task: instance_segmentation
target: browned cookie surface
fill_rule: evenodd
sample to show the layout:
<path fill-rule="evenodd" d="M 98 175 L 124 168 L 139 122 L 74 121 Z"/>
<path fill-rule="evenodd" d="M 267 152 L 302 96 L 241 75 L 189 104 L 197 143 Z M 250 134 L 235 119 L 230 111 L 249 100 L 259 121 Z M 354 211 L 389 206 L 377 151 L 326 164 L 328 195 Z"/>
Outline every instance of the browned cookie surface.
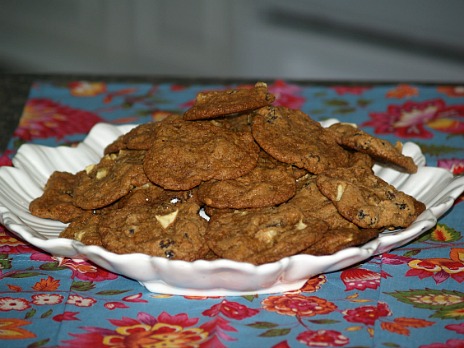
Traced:
<path fill-rule="evenodd" d="M 149 182 L 143 170 L 143 160 L 145 155 L 145 151 L 128 150 L 123 150 L 116 154 L 105 155 L 98 164 L 92 165 L 88 167 L 79 175 L 79 179 L 74 192 L 74 204 L 84 209 L 96 209 L 104 207 L 114 202 L 128 193 L 134 187 L 141 186 Z"/>
<path fill-rule="evenodd" d="M 49 178 L 44 188 L 43 194 L 35 199 L 30 203 L 29 208 L 32 214 L 38 217 L 52 219 L 67 223 L 83 215 L 89 213 L 73 204 L 73 197 L 76 186 L 78 183 L 78 175 L 66 172 L 55 171 Z"/>
<path fill-rule="evenodd" d="M 294 197 L 289 200 L 288 204 L 292 204 L 296 206 L 307 216 L 322 220 L 328 225 L 329 229 L 346 228 L 350 228 L 357 229 L 357 226 L 342 216 L 338 211 L 332 201 L 322 194 L 316 184 L 316 180 L 317 176 L 309 174 L 297 180 L 297 191 Z"/>
<path fill-rule="evenodd" d="M 89 245 L 95 245 L 102 246 L 102 241 L 100 233 L 98 231 L 99 223 L 101 215 L 97 214 L 93 215 L 91 214 L 84 217 L 84 216 L 70 223 L 60 234 L 60 238 L 66 238 L 76 240 L 84 244 Z"/>
<path fill-rule="evenodd" d="M 253 136 L 259 145 L 268 153 L 275 158 L 283 162 L 295 165 L 300 168 L 304 168 L 310 172 L 316 174 L 328 169 L 339 167 L 348 166 L 350 157 L 349 152 L 344 149 L 336 142 L 335 138 L 331 132 L 325 129 L 317 122 L 309 118 L 309 116 L 298 110 L 289 109 L 284 107 L 266 107 L 258 110 L 253 120 L 252 129 Z"/>
<path fill-rule="evenodd" d="M 216 91 L 200 92 L 197 96 L 194 105 L 183 114 L 184 120 L 194 120 L 209 119 L 225 115 L 238 113 L 253 110 L 271 104 L 276 98 L 269 92 L 266 83 L 259 82 L 252 88 L 232 89 L 221 91 Z"/>
<path fill-rule="evenodd" d="M 223 180 L 236 178 L 249 172 L 256 166 L 259 154 L 259 149 L 249 132 L 234 132 L 204 121 L 179 121 L 163 125 L 158 131 L 152 146 L 145 156 L 144 169 L 149 179 L 156 184 L 166 189 L 175 190 L 188 190 L 207 180 L 216 179 Z"/>
<path fill-rule="evenodd" d="M 193 261 L 206 255 L 209 250 L 204 237 L 208 222 L 198 215 L 199 206 L 191 203 L 175 203 L 151 207 L 147 206 L 129 207 L 109 211 L 100 218 L 99 227 L 103 246 L 110 251 L 121 254 L 126 253 L 144 253 L 149 255 L 178 260 Z"/>
<path fill-rule="evenodd" d="M 236 179 L 224 180 L 210 180 L 200 185 L 198 193 L 199 199 L 204 203 L 209 206 L 217 208 L 256 208 L 276 205 L 285 202 L 295 194 L 296 186 L 294 175 L 291 166 L 277 161 L 265 153 L 261 151 L 257 166 L 248 173 Z"/>
<path fill-rule="evenodd" d="M 411 157 L 406 156 L 401 153 L 401 144 L 399 143 L 394 147 L 388 140 L 377 138 L 349 124 L 337 123 L 328 128 L 336 133 L 337 142 L 341 145 L 346 147 L 369 155 L 378 161 L 396 166 L 409 173 L 413 173 L 417 172 L 417 166 Z"/>
<path fill-rule="evenodd" d="M 387 228 L 407 227 L 425 210 L 425 206 L 412 197 L 398 190 L 373 174 L 372 170 L 364 167 L 352 167 L 348 168 L 340 168 L 326 172 L 318 176 L 316 180 L 317 185 L 321 192 L 333 202 L 340 214 L 357 225 L 363 228 L 372 228 L 376 229 Z"/>
<path fill-rule="evenodd" d="M 305 254 L 320 255 L 329 255 L 350 247 L 362 245 L 378 236 L 380 230 L 374 229 L 344 228 L 337 228 L 335 229 L 329 229 L 320 240 L 301 252 Z"/>
<path fill-rule="evenodd" d="M 276 261 L 280 259 L 297 253 L 305 249 L 317 241 L 327 229 L 327 225 L 320 220 L 308 218 L 296 207 L 292 205 L 283 204 L 277 207 L 270 207 L 258 209 L 226 211 L 211 215 L 206 236 L 210 248 L 220 257 L 238 261 L 249 262 L 255 264 L 261 264 Z"/>

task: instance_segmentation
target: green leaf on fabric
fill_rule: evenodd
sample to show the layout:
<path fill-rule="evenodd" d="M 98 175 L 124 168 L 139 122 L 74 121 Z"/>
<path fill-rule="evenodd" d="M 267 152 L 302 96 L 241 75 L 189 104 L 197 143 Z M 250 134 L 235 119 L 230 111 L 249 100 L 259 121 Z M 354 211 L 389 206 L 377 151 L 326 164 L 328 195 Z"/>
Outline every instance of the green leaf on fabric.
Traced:
<path fill-rule="evenodd" d="M 48 263 L 43 263 L 39 268 L 43 270 L 52 271 L 56 271 L 68 269 L 68 268 L 63 266 L 59 266 L 59 263 L 57 262 L 46 262 Z"/>
<path fill-rule="evenodd" d="M 420 253 L 420 249 L 412 249 L 414 250 L 410 250 L 403 254 L 405 255 L 402 256 L 408 257 L 412 257 Z"/>
<path fill-rule="evenodd" d="M 282 336 L 286 335 L 290 333 L 291 329 L 287 328 L 283 328 L 279 329 L 271 329 L 259 335 L 261 337 L 275 337 Z"/>
<path fill-rule="evenodd" d="M 72 286 L 71 284 L 71 289 L 77 291 L 87 291 L 95 288 L 95 284 L 93 282 L 87 281 L 73 281 Z"/>
<path fill-rule="evenodd" d="M 253 323 L 247 325 L 247 326 L 258 329 L 269 329 L 274 328 L 278 326 L 279 325 L 271 322 L 255 322 Z"/>
<path fill-rule="evenodd" d="M 421 149 L 424 154 L 427 154 L 432 156 L 436 156 L 455 153 L 464 150 L 464 148 L 460 147 L 456 147 L 443 145 L 439 145 L 431 144 L 416 142 L 416 143 Z"/>
<path fill-rule="evenodd" d="M 324 102 L 325 105 L 335 107 L 345 107 L 349 106 L 349 102 L 343 99 L 329 99 Z"/>
<path fill-rule="evenodd" d="M 441 310 L 451 308 L 457 306 L 464 309 L 464 293 L 456 290 L 439 289 L 432 289 L 426 288 L 424 289 L 402 291 L 397 291 L 385 294 L 391 295 L 401 302 L 411 305 L 417 308 L 424 308 L 434 310 Z M 460 314 L 464 315 L 464 312 Z"/>
<path fill-rule="evenodd" d="M 26 278 L 33 277 L 41 275 L 41 273 L 39 272 L 23 271 L 19 271 L 8 275 L 8 277 L 13 278 L 18 278 L 16 279 L 22 278 Z"/>
<path fill-rule="evenodd" d="M 32 309 L 26 313 L 25 318 L 26 319 L 32 318 L 36 313 L 36 309 Z"/>
<path fill-rule="evenodd" d="M 43 313 L 40 317 L 42 318 L 46 318 L 50 316 L 53 312 L 54 311 L 50 309 L 50 310 L 47 311 Z"/>
<path fill-rule="evenodd" d="M 366 99 L 360 99 L 357 101 L 357 105 L 360 107 L 364 107 L 370 105 L 372 102 L 372 100 Z"/>
<path fill-rule="evenodd" d="M 49 339 L 42 339 L 27 346 L 27 348 L 39 348 L 44 346 L 51 340 Z"/>
<path fill-rule="evenodd" d="M 352 107 L 347 107 L 343 108 L 335 109 L 333 112 L 333 114 L 343 115 L 352 113 L 356 112 L 356 108 Z"/>

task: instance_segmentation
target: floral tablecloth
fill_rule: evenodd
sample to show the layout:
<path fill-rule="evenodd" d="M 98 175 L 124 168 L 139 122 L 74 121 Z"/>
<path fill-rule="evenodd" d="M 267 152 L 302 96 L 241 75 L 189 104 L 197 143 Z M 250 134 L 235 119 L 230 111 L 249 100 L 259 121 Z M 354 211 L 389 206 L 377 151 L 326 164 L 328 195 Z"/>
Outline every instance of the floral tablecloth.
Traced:
<path fill-rule="evenodd" d="M 464 204 L 461 196 L 448 214 L 441 218 L 436 226 L 412 243 L 344 270 L 314 277 L 299 291 L 264 295 L 228 297 L 195 297 L 163 295 L 149 292 L 138 283 L 85 262 L 68 259 L 57 259 L 17 239 L 0 224 L 0 347 L 11 347 L 281 347 L 312 346 L 363 347 L 464 347 Z M 369 132 L 393 141 L 414 141 L 421 147 L 429 165 L 443 167 L 456 174 L 464 173 L 464 86 L 413 84 L 307 84 L 276 80 L 269 83 L 269 88 L 277 96 L 276 104 L 301 109 L 317 120 L 331 118 L 356 123 Z M 39 80 L 33 85 L 19 125 L 0 159 L 0 165 L 9 165 L 18 147 L 25 142 L 49 145 L 74 145 L 83 139 L 92 126 L 100 121 L 115 124 L 136 123 L 160 120 L 171 112 L 181 112 L 190 106 L 199 90 L 226 88 L 221 84 L 125 83 L 86 82 L 82 81 L 56 84 Z"/>

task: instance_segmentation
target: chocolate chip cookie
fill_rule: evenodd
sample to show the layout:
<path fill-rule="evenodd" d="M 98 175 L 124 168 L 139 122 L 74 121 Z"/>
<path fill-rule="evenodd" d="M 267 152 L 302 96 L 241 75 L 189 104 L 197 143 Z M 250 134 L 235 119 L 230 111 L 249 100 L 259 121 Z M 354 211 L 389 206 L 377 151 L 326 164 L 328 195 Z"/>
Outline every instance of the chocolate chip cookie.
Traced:
<path fill-rule="evenodd" d="M 184 113 L 183 118 L 186 120 L 201 120 L 215 118 L 219 116 L 245 112 L 269 105 L 276 99 L 269 91 L 266 84 L 262 82 L 257 82 L 253 88 L 230 89 L 222 91 L 216 91 L 200 92 L 197 96 L 194 105 Z"/>
<path fill-rule="evenodd" d="M 408 173 L 417 173 L 417 166 L 411 157 L 406 156 L 401 153 L 402 145 L 399 141 L 394 147 L 388 140 L 377 138 L 350 124 L 342 123 L 337 123 L 329 127 L 329 129 L 335 132 L 337 141 L 340 145 L 369 155 L 377 161 L 395 166 Z"/>
<path fill-rule="evenodd" d="M 252 123 L 252 132 L 253 136 L 262 149 L 278 160 L 287 163 L 292 164 L 300 168 L 304 168 L 310 172 L 316 174 L 332 168 L 348 166 L 350 161 L 349 152 L 342 148 L 336 141 L 332 133 L 324 128 L 317 122 L 313 120 L 306 114 L 300 111 L 282 107 L 275 107 L 272 106 L 258 109 Z"/>
<path fill-rule="evenodd" d="M 256 166 L 259 154 L 259 148 L 249 132 L 235 132 L 204 121 L 175 121 L 170 123 L 166 123 L 157 131 L 157 135 L 151 147 L 146 154 L 143 167 L 146 174 L 152 182 L 166 189 L 173 190 L 188 190 L 197 186 L 201 183 L 213 179 L 223 180 L 237 178 L 249 172 Z"/>
<path fill-rule="evenodd" d="M 208 227 L 206 237 L 208 244 L 215 254 L 228 259 L 258 264 L 276 261 L 288 256 L 296 254 L 305 249 L 320 239 L 327 229 L 327 225 L 322 220 L 307 218 L 295 205 L 283 204 L 279 206 L 257 209 L 226 211 L 212 215 Z"/>
<path fill-rule="evenodd" d="M 202 183 L 199 188 L 198 195 L 200 201 L 211 207 L 220 208 L 232 208 L 236 209 L 249 208 L 256 208 L 277 205 L 285 202 L 295 194 L 296 188 L 296 184 L 294 175 L 291 166 L 277 161 L 263 151 L 261 151 L 257 166 L 248 173 L 236 179 L 222 180 L 212 180 Z"/>

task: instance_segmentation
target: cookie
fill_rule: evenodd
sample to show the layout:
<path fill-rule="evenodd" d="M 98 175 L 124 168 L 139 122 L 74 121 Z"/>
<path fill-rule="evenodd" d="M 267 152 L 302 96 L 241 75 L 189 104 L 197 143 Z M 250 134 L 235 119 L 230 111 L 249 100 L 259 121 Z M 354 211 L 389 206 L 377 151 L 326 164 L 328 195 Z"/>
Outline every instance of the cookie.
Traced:
<path fill-rule="evenodd" d="M 288 256 L 293 255 L 307 248 L 320 239 L 322 235 L 327 229 L 327 225 L 322 221 L 305 217 L 303 213 L 295 206 L 286 204 L 275 207 L 269 207 L 258 209 L 226 211 L 212 215 L 208 227 L 206 237 L 208 244 L 214 253 L 223 258 L 256 264 L 260 264 L 276 261 Z"/>
<path fill-rule="evenodd" d="M 108 250 L 118 254 L 135 253 L 141 253 L 176 260 L 192 261 L 201 258 L 209 252 L 204 236 L 208 222 L 197 214 L 200 208 L 197 204 L 186 202 L 188 203 L 175 203 L 156 206 L 146 206 L 128 207 L 109 211 L 100 218 L 98 229 L 102 239 L 102 245 Z"/>
<path fill-rule="evenodd" d="M 296 188 L 296 184 L 294 175 L 291 166 L 282 163 L 275 160 L 264 152 L 261 151 L 257 166 L 248 173 L 236 179 L 222 180 L 211 180 L 201 184 L 198 191 L 198 196 L 201 202 L 209 206 L 222 209 L 227 208 L 241 209 L 246 208 L 256 208 L 277 205 L 285 202 L 295 194 Z"/>
<path fill-rule="evenodd" d="M 269 105 L 275 100 L 275 96 L 269 92 L 266 84 L 262 82 L 257 82 L 253 88 L 232 89 L 221 91 L 216 91 L 200 92 L 197 96 L 194 105 L 184 113 L 183 118 L 186 120 L 201 120 L 215 118 L 219 116 L 245 112 Z"/>
<path fill-rule="evenodd" d="M 76 240 L 84 244 L 88 245 L 92 245 L 103 246 L 102 241 L 100 233 L 98 231 L 101 214 L 91 214 L 90 215 L 82 216 L 78 219 L 72 222 L 60 233 L 59 238 L 66 238 Z"/>
<path fill-rule="evenodd" d="M 159 125 L 165 122 L 170 122 L 177 119 L 181 119 L 181 116 L 176 114 L 171 114 L 165 118 L 161 121 L 157 122 L 151 122 L 139 125 L 135 127 L 128 132 L 120 136 L 113 142 L 105 147 L 104 154 L 118 153 L 121 150 L 129 149 L 132 150 L 148 150 L 150 147 L 154 138 L 156 137 L 156 130 L 160 127 Z"/>
<path fill-rule="evenodd" d="M 297 190 L 295 196 L 288 201 L 288 204 L 292 204 L 298 207 L 306 216 L 321 220 L 327 224 L 329 229 L 337 229 L 341 228 L 358 229 L 357 225 L 348 220 L 341 215 L 331 200 L 321 193 L 316 183 L 317 176 L 309 174 L 297 180 Z"/>
<path fill-rule="evenodd" d="M 43 194 L 32 201 L 29 206 L 29 209 L 32 214 L 38 217 L 56 220 L 67 223 L 83 215 L 89 213 L 73 204 L 73 199 L 74 191 L 76 187 L 78 180 L 76 175 L 66 172 L 55 171 L 49 178 L 44 188 Z"/>
<path fill-rule="evenodd" d="M 326 172 L 317 176 L 316 183 L 321 192 L 333 202 L 340 214 L 358 226 L 364 228 L 372 228 L 376 229 L 389 228 L 403 228 L 409 226 L 425 209 L 425 205 L 412 197 L 398 190 L 394 187 L 375 175 L 372 170 L 364 167 L 351 167 L 349 168 L 340 168 Z"/>
<path fill-rule="evenodd" d="M 143 168 L 149 179 L 154 183 L 168 190 L 188 190 L 197 186 L 201 183 L 213 179 L 223 180 L 237 178 L 249 172 L 256 166 L 259 154 L 259 149 L 250 133 L 246 132 L 234 132 L 204 121 L 175 121 L 170 123 L 166 123 L 157 131 L 157 136 L 145 157 Z"/>
<path fill-rule="evenodd" d="M 96 209 L 101 208 L 113 203 L 130 192 L 134 187 L 141 186 L 149 182 L 143 170 L 143 160 L 145 156 L 145 151 L 123 150 L 116 154 L 105 155 L 98 164 L 89 166 L 78 175 L 78 182 L 74 192 L 73 202 L 77 206 L 84 209 Z"/>
<path fill-rule="evenodd" d="M 271 106 L 257 110 L 253 120 L 252 129 L 252 134 L 256 141 L 265 151 L 278 160 L 287 163 L 303 168 L 312 173 L 317 174 L 329 169 L 340 167 L 348 166 L 350 162 L 349 152 L 342 148 L 336 141 L 331 131 L 326 130 L 317 122 L 313 120 L 303 112 L 283 107 L 275 107 Z"/>
<path fill-rule="evenodd" d="M 408 173 L 417 173 L 417 166 L 411 157 L 406 156 L 401 153 L 402 145 L 399 141 L 394 147 L 389 141 L 375 137 L 350 124 L 342 123 L 337 123 L 329 127 L 330 130 L 334 131 L 338 143 L 343 146 L 369 155 L 379 162 L 392 165 Z"/>
<path fill-rule="evenodd" d="M 377 237 L 379 233 L 379 230 L 375 229 L 343 228 L 341 227 L 336 229 L 330 229 L 324 233 L 322 238 L 301 252 L 301 254 L 309 254 L 319 256 L 333 254 L 341 250 L 351 247 L 362 245 Z"/>

